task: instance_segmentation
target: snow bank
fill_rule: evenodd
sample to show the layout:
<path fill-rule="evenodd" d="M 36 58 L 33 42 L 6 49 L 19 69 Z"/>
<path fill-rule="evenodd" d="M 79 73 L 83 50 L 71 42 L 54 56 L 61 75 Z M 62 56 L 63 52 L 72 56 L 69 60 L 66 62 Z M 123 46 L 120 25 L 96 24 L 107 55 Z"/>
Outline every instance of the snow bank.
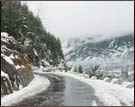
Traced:
<path fill-rule="evenodd" d="M 115 78 L 111 80 L 111 83 L 114 84 L 119 84 L 120 83 L 118 79 L 116 78 Z"/>
<path fill-rule="evenodd" d="M 47 89 L 50 84 L 50 81 L 46 78 L 42 76 L 35 75 L 34 77 L 35 77 L 29 84 L 28 86 L 18 91 L 16 91 L 13 93 L 5 96 L 1 98 L 1 105 L 4 106 L 9 106 L 21 101 L 25 98 L 27 98 L 36 94 L 42 91 Z"/>
<path fill-rule="evenodd" d="M 103 79 L 105 82 L 110 82 L 111 80 L 111 79 L 107 77 Z"/>
<path fill-rule="evenodd" d="M 120 106 L 124 104 L 125 105 L 129 106 L 133 106 L 134 98 L 134 90 L 132 89 L 125 88 L 121 86 L 116 84 L 112 84 L 105 82 L 101 80 L 96 80 L 98 81 L 86 81 L 90 83 L 87 83 L 92 86 L 95 90 L 96 97 L 97 96 L 98 96 L 100 100 L 105 104 L 103 105 L 110 106 Z"/>
<path fill-rule="evenodd" d="M 93 80 L 97 80 L 97 77 L 93 76 L 90 78 Z"/>
<path fill-rule="evenodd" d="M 86 83 L 92 87 L 93 87 L 94 91 L 95 89 L 95 94 L 99 99 L 105 106 L 123 106 L 121 105 L 133 106 L 134 102 L 134 88 L 131 89 L 129 88 L 122 87 L 121 85 L 109 83 L 107 82 L 102 81 L 104 80 L 96 80 L 86 79 L 82 77 L 80 77 L 74 74 L 61 72 L 50 72 L 48 73 L 53 73 L 57 75 L 66 76 L 71 77 L 75 79 L 83 82 Z M 93 106 L 97 104 L 93 103 Z M 99 106 L 101 106 L 100 104 Z"/>
<path fill-rule="evenodd" d="M 124 82 L 123 81 L 122 86 L 128 88 L 133 88 L 134 87 L 134 83 L 132 82 Z"/>

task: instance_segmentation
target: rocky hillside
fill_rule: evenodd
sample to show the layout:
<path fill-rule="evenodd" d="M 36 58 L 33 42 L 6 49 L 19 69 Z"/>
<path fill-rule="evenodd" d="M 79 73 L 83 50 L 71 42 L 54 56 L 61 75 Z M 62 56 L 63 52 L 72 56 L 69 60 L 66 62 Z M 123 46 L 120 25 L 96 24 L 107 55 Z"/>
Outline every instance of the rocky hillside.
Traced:
<path fill-rule="evenodd" d="M 20 89 L 28 85 L 28 84 L 34 77 L 32 73 L 32 68 L 28 60 L 28 57 L 26 53 L 22 53 L 24 52 L 24 46 L 19 44 L 12 36 L 10 36 L 6 33 L 1 33 L 1 95 L 9 94 L 13 92 L 15 89 L 15 91 Z"/>
<path fill-rule="evenodd" d="M 27 5 L 23 4 L 19 1 L 10 1 L 4 2 L 4 0 L 1 4 L 1 84 L 2 87 L 1 90 L 2 95 L 8 94 L 13 92 L 14 90 L 18 90 L 28 85 L 29 83 L 34 77 L 32 73 L 33 68 L 43 68 L 47 69 L 59 67 L 63 67 L 64 69 L 65 64 L 63 54 L 61 47 L 61 44 L 59 38 L 57 38 L 52 34 L 46 31 L 39 17 L 38 16 L 34 16 L 32 12 L 28 9 Z"/>
<path fill-rule="evenodd" d="M 40 67 L 41 65 L 46 66 L 46 62 L 43 61 L 45 61 L 49 62 L 50 65 L 57 66 L 61 61 L 62 58 L 63 60 L 63 53 L 61 49 L 61 44 L 59 38 L 57 38 L 52 34 L 46 31 L 39 17 L 38 16 L 34 16 L 32 12 L 28 9 L 27 5 L 23 4 L 19 1 L 12 1 L 4 2 L 3 0 L 1 8 L 1 31 L 3 32 L 7 32 L 9 35 L 14 37 L 20 44 L 25 45 L 25 51 L 28 55 L 30 63 L 35 66 Z"/>
<path fill-rule="evenodd" d="M 63 48 L 65 58 L 69 65 L 71 65 L 76 66 L 81 65 L 87 68 L 88 67 L 92 66 L 97 64 L 102 66 L 103 68 L 108 69 L 115 69 L 119 68 L 122 69 L 127 68 L 131 68 L 133 69 L 134 50 L 134 45 L 133 40 L 134 42 L 134 38 L 133 34 L 126 34 L 128 35 L 123 35 L 119 37 L 111 38 L 102 40 L 98 40 L 98 36 L 96 40 L 93 38 L 85 38 L 81 39 L 79 38 L 71 39 Z"/>

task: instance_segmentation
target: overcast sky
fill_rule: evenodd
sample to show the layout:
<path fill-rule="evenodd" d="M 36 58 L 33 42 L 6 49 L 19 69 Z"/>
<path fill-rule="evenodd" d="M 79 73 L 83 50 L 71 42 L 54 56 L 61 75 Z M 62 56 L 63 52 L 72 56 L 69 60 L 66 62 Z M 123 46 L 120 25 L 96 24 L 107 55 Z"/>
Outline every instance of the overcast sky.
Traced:
<path fill-rule="evenodd" d="M 27 4 L 32 11 L 33 11 L 36 16 L 39 10 L 39 15 L 47 31 L 48 31 L 58 37 L 63 41 L 65 41 L 71 38 L 75 37 L 79 37 L 86 36 L 93 37 L 96 35 L 117 34 L 124 33 L 133 32 L 134 26 L 134 2 L 132 1 L 82 1 L 27 1 Z"/>

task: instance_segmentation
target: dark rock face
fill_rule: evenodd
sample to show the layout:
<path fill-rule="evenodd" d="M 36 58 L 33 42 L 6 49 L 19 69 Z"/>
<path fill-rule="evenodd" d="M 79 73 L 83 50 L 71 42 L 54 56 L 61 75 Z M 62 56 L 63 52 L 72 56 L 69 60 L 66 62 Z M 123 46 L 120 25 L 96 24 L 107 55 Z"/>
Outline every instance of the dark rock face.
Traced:
<path fill-rule="evenodd" d="M 1 43 L 1 94 L 2 96 L 5 95 L 12 93 L 14 91 L 20 90 L 22 88 L 27 86 L 34 77 L 30 63 L 29 63 L 27 55 L 24 52 L 23 54 L 24 49 L 14 38 L 8 37 L 6 33 L 1 35 L 2 36 Z"/>
<path fill-rule="evenodd" d="M 19 90 L 24 87 L 28 85 L 31 80 L 33 79 L 33 75 L 32 72 L 24 73 L 26 72 L 18 72 L 16 75 L 16 73 L 11 75 L 10 74 L 8 78 L 7 78 L 3 76 L 1 78 L 1 94 L 2 96 L 5 95 L 9 94 L 13 92 L 13 90 L 17 90 L 15 91 Z"/>

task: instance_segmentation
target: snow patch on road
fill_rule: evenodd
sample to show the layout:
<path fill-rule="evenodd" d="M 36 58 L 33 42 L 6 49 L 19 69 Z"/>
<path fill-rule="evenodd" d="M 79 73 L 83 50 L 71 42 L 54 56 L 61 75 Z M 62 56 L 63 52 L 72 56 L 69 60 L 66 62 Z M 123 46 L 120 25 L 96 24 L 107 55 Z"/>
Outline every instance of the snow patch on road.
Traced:
<path fill-rule="evenodd" d="M 31 97 L 32 96 L 42 91 L 47 89 L 50 85 L 50 81 L 45 77 L 44 76 L 34 75 L 35 78 L 30 82 L 28 86 L 18 91 L 16 91 L 13 93 L 5 96 L 1 98 L 1 105 L 4 106 L 9 106 L 21 101 L 25 98 Z"/>

